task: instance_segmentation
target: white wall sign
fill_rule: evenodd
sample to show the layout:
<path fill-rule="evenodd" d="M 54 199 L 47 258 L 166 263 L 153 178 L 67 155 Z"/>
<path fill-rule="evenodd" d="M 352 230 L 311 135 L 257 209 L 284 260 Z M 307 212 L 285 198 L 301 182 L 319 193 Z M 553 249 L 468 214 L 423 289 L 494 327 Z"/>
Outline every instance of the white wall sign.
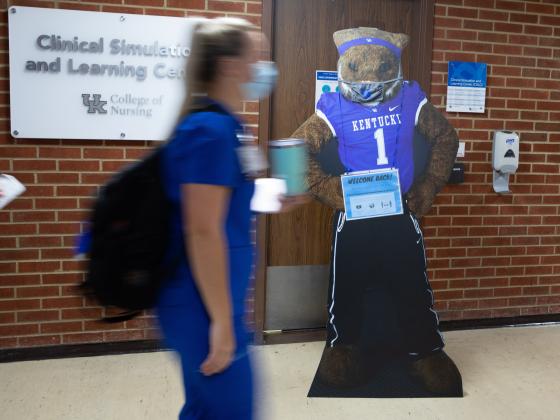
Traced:
<path fill-rule="evenodd" d="M 316 84 L 315 89 L 315 110 L 317 110 L 317 103 L 322 93 L 325 93 L 338 91 L 337 71 L 330 71 L 316 70 L 315 80 Z"/>
<path fill-rule="evenodd" d="M 164 140 L 168 138 L 185 95 L 184 67 L 190 52 L 190 38 L 197 19 L 46 9 L 14 6 L 9 9 L 10 81 L 11 130 L 14 137 L 30 138 Z"/>

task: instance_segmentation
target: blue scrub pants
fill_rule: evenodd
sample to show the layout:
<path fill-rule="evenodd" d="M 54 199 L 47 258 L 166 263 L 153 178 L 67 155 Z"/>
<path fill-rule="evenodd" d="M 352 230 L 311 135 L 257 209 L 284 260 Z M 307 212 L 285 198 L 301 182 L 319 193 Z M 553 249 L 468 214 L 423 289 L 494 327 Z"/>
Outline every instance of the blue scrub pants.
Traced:
<path fill-rule="evenodd" d="M 159 305 L 158 312 L 161 329 L 168 345 L 178 352 L 181 360 L 186 398 L 186 402 L 179 416 L 179 420 L 253 420 L 253 380 L 250 359 L 247 353 L 248 337 L 242 316 L 234 321 L 235 332 L 237 345 L 234 361 L 224 372 L 208 377 L 199 372 L 200 366 L 207 356 L 209 351 L 209 323 L 207 314 L 196 307 L 181 305 L 167 306 Z"/>

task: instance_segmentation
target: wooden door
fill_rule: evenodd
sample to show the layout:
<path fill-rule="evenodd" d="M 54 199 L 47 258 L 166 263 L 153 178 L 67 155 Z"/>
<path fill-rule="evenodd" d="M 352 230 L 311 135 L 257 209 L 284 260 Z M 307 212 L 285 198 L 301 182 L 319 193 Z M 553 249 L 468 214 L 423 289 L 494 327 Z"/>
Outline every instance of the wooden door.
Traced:
<path fill-rule="evenodd" d="M 429 94 L 431 63 L 431 48 L 433 28 L 433 0 L 264 0 L 263 29 L 271 39 L 273 60 L 277 63 L 280 74 L 277 87 L 271 99 L 262 104 L 260 138 L 278 139 L 288 137 L 314 112 L 315 70 L 336 70 L 338 54 L 332 38 L 333 31 L 359 26 L 376 27 L 383 30 L 408 34 L 412 40 L 403 52 L 403 71 L 406 78 L 418 81 Z M 260 223 L 261 233 L 261 268 L 257 282 L 257 328 L 279 330 L 320 327 L 326 315 L 326 291 L 330 253 L 332 210 L 315 201 L 303 208 L 289 214 L 269 217 Z M 285 314 L 289 320 L 282 320 Z"/>

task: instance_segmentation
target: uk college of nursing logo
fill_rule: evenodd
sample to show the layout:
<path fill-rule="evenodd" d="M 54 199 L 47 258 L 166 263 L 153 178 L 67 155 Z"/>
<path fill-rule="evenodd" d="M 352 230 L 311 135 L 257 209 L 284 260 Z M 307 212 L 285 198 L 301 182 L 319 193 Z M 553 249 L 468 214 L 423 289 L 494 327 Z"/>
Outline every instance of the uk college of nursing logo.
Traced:
<path fill-rule="evenodd" d="M 88 108 L 87 113 L 90 114 L 98 113 L 101 114 L 107 114 L 107 110 L 105 108 L 108 102 L 101 100 L 101 94 L 82 94 L 83 105 Z"/>

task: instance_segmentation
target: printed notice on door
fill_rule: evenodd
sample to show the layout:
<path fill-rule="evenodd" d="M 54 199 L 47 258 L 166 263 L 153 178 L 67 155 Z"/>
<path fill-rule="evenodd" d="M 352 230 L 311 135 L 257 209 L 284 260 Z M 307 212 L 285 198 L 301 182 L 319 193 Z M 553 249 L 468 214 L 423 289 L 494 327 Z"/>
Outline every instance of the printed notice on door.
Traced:
<path fill-rule="evenodd" d="M 482 113 L 485 111 L 485 103 L 487 80 L 487 63 L 460 62 L 452 61 L 448 63 L 448 78 L 447 101 L 446 112 L 459 112 Z"/>

